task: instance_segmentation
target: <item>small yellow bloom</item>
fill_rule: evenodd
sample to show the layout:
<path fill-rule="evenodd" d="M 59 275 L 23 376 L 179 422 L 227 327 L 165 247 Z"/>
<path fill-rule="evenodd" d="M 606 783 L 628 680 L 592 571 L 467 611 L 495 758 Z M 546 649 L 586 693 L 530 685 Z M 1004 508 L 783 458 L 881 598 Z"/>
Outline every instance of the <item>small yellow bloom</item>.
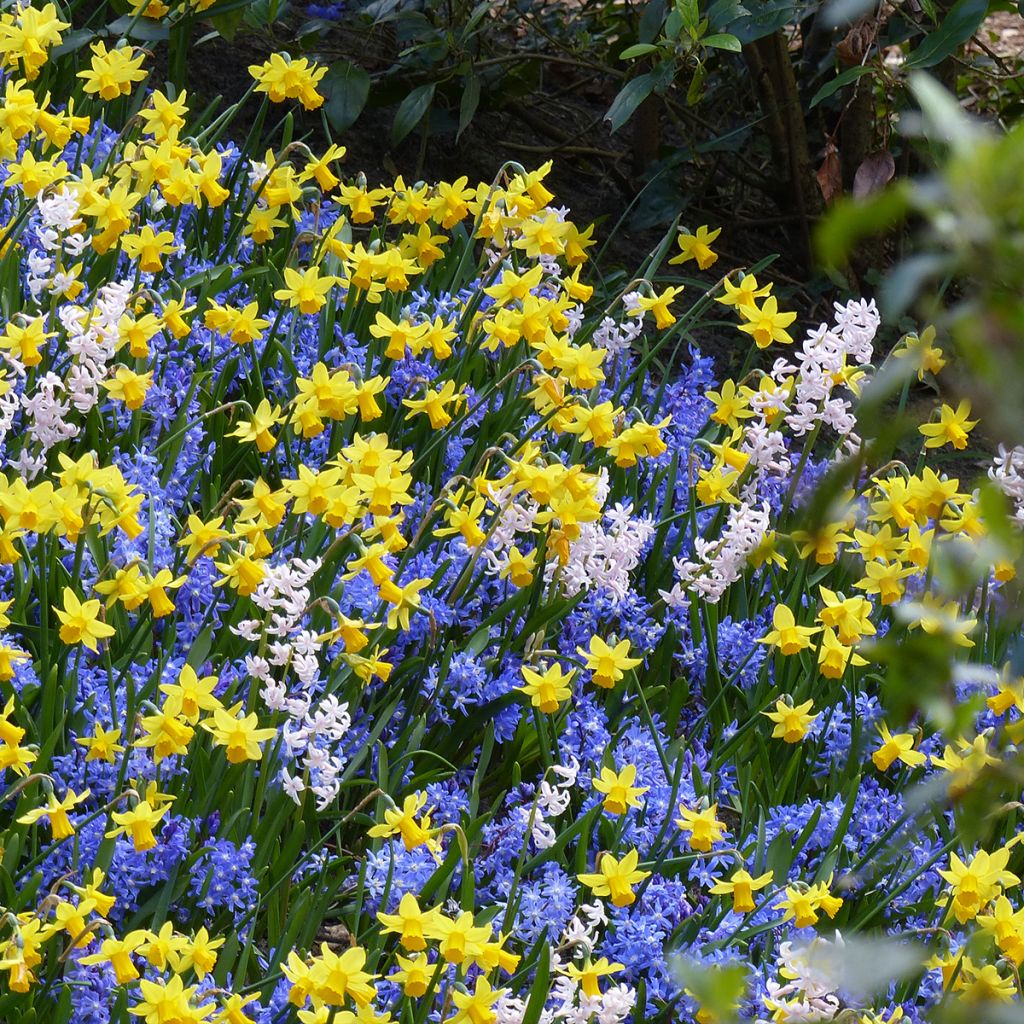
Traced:
<path fill-rule="evenodd" d="M 773 872 L 769 871 L 755 878 L 750 875 L 745 869 L 742 868 L 733 873 L 728 881 L 718 881 L 711 887 L 710 892 L 717 895 L 732 895 L 734 912 L 745 913 L 754 911 L 755 907 L 752 893 L 765 887 L 773 880 Z"/>
<path fill-rule="evenodd" d="M 613 904 L 618 907 L 627 906 L 635 902 L 636 896 L 632 889 L 652 873 L 638 869 L 639 852 L 634 848 L 620 859 L 616 859 L 611 853 L 605 853 L 601 858 L 598 872 L 577 874 L 577 878 L 584 885 L 592 889 L 596 896 L 610 896 Z"/>
<path fill-rule="evenodd" d="M 772 738 L 779 738 L 790 744 L 798 743 L 806 736 L 811 726 L 818 716 L 810 713 L 813 705 L 812 699 L 794 707 L 786 697 L 776 702 L 775 711 L 760 712 L 775 723 Z"/>
<path fill-rule="evenodd" d="M 718 228 L 712 231 L 705 225 L 701 225 L 694 234 L 683 232 L 678 235 L 677 244 L 681 250 L 679 254 L 668 261 L 675 266 L 695 259 L 700 270 L 705 270 L 712 266 L 718 259 L 718 255 L 712 250 L 711 245 L 718 237 L 722 229 Z"/>
<path fill-rule="evenodd" d="M 793 655 L 811 646 L 810 638 L 821 631 L 821 627 L 808 627 L 796 625 L 792 610 L 787 605 L 777 605 L 773 613 L 773 627 L 759 642 L 778 648 L 783 655 Z"/>
<path fill-rule="evenodd" d="M 735 285 L 727 278 L 723 282 L 725 294 L 717 297 L 715 301 L 723 305 L 739 308 L 756 305 L 756 300 L 770 295 L 773 285 L 770 283 L 760 286 L 754 274 L 742 274 L 739 284 Z"/>
<path fill-rule="evenodd" d="M 139 374 L 124 365 L 115 368 L 113 378 L 101 382 L 103 388 L 107 390 L 111 397 L 124 403 L 128 409 L 135 411 L 141 408 L 153 381 L 153 375 L 152 370 Z"/>
<path fill-rule="evenodd" d="M 909 733 L 892 734 L 887 726 L 883 723 L 878 726 L 882 741 L 882 745 L 872 753 L 872 760 L 879 771 L 886 771 L 897 759 L 910 767 L 916 767 L 925 763 L 926 759 L 925 755 L 914 749 L 914 736 Z"/>
<path fill-rule="evenodd" d="M 80 643 L 95 653 L 98 649 L 98 641 L 114 635 L 116 630 L 99 619 L 101 606 L 99 600 L 93 599 L 81 602 L 69 586 L 63 589 L 63 609 L 53 606 L 61 623 L 59 634 L 62 641 L 69 645 Z"/>
<path fill-rule="evenodd" d="M 934 345 L 936 334 L 934 326 L 929 325 L 919 334 L 908 334 L 902 339 L 902 343 L 894 350 L 893 355 L 898 358 L 910 358 L 917 363 L 917 373 L 919 381 L 924 381 L 926 372 L 936 376 L 947 364 L 943 351 Z"/>
<path fill-rule="evenodd" d="M 603 688 L 611 688 L 624 677 L 624 672 L 641 664 L 643 659 L 630 657 L 630 640 L 624 639 L 612 646 L 596 635 L 591 638 L 588 651 L 577 646 L 577 652 L 585 659 L 587 669 L 592 672 L 592 682 Z"/>
<path fill-rule="evenodd" d="M 574 964 L 570 964 L 566 969 L 567 975 L 577 981 L 585 995 L 592 998 L 598 998 L 602 995 L 599 984 L 599 979 L 624 969 L 624 965 L 618 962 L 610 963 L 606 957 L 602 957 L 594 963 L 588 955 L 582 967 L 578 967 Z"/>
<path fill-rule="evenodd" d="M 759 349 L 764 349 L 774 342 L 790 344 L 794 341 L 792 337 L 785 329 L 796 320 L 796 312 L 779 312 L 776 296 L 767 296 L 759 309 L 756 305 L 740 306 L 740 314 L 747 322 L 739 326 L 739 330 L 751 335 Z"/>
<path fill-rule="evenodd" d="M 118 985 L 125 985 L 139 978 L 140 974 L 130 955 L 146 942 L 148 933 L 143 930 L 136 930 L 128 933 L 123 939 L 109 938 L 103 941 L 98 952 L 80 958 L 80 963 L 89 966 L 109 963 L 113 970 Z"/>
<path fill-rule="evenodd" d="M 679 807 L 680 818 L 674 821 L 682 832 L 688 833 L 688 843 L 690 848 L 696 851 L 706 853 L 710 852 L 713 844 L 722 840 L 725 833 L 725 823 L 717 819 L 717 811 L 718 807 L 717 803 L 699 811 L 690 809 L 681 803 Z"/>
<path fill-rule="evenodd" d="M 637 771 L 635 764 L 626 764 L 619 773 L 608 767 L 601 767 L 600 776 L 592 779 L 592 785 L 595 790 L 604 795 L 603 805 L 605 810 L 612 814 L 621 815 L 626 813 L 629 807 L 640 807 L 639 797 L 648 791 L 649 787 L 634 787 Z"/>
<path fill-rule="evenodd" d="M 438 930 L 442 914 L 440 908 L 436 907 L 429 910 L 421 910 L 415 894 L 408 892 L 403 895 L 395 914 L 378 912 L 377 917 L 383 926 L 384 933 L 399 934 L 402 947 L 413 952 L 419 952 L 426 949 L 427 939 L 437 939 L 442 937 Z"/>
<path fill-rule="evenodd" d="M 287 266 L 284 270 L 285 287 L 275 291 L 274 296 L 278 300 L 287 302 L 291 307 L 297 307 L 302 314 L 317 314 L 326 303 L 326 297 L 331 288 L 337 283 L 337 278 L 330 275 L 321 276 L 316 266 L 312 266 L 300 271 Z"/>
<path fill-rule="evenodd" d="M 439 844 L 436 838 L 437 830 L 430 827 L 430 809 L 424 810 L 427 798 L 425 792 L 405 796 L 401 809 L 394 807 L 384 809 L 384 822 L 371 827 L 368 832 L 370 837 L 377 838 L 400 836 L 406 850 L 411 851 L 419 846 L 424 845 L 432 851 L 437 849 Z"/>
<path fill-rule="evenodd" d="M 132 836 L 134 848 L 137 852 L 143 852 L 156 846 L 157 842 L 153 829 L 170 809 L 168 803 L 157 809 L 152 806 L 148 800 L 142 800 L 128 811 L 112 813 L 111 818 L 117 827 L 106 832 L 106 838 L 113 838 L 123 834 Z"/>
<path fill-rule="evenodd" d="M 627 311 L 630 316 L 641 316 L 648 311 L 652 313 L 655 319 L 655 324 L 658 329 L 666 329 L 676 322 L 676 318 L 672 313 L 669 308 L 675 299 L 683 290 L 682 286 L 666 288 L 663 292 L 649 296 L 637 295 L 635 302 Z"/>
<path fill-rule="evenodd" d="M 78 73 L 78 77 L 85 81 L 84 92 L 98 95 L 101 99 L 108 102 L 117 98 L 131 93 L 133 84 L 146 78 L 147 73 L 141 69 L 145 54 L 131 46 L 117 47 L 109 52 L 103 40 L 91 44 L 92 56 L 89 69 Z"/>
<path fill-rule="evenodd" d="M 271 431 L 284 420 L 280 406 L 271 404 L 268 399 L 263 398 L 250 418 L 240 422 L 237 428 L 227 436 L 239 438 L 243 442 L 255 443 L 259 451 L 265 453 L 273 449 L 277 442 L 277 438 Z"/>
<path fill-rule="evenodd" d="M 327 73 L 328 68 L 311 62 L 306 58 L 293 59 L 279 53 L 274 53 L 262 64 L 249 65 L 249 73 L 256 81 L 256 91 L 267 95 L 272 102 L 279 103 L 289 99 L 298 99 L 306 110 L 315 110 L 323 104 L 325 98 L 316 88 Z"/>
<path fill-rule="evenodd" d="M 574 675 L 574 669 L 565 674 L 560 665 L 556 663 L 544 669 L 542 674 L 524 665 L 520 670 L 526 685 L 516 688 L 530 697 L 531 705 L 547 715 L 556 712 L 562 702 L 571 696 L 570 684 Z"/>
<path fill-rule="evenodd" d="M 69 789 L 62 800 L 58 800 L 52 792 L 48 796 L 46 805 L 29 811 L 18 818 L 18 822 L 24 824 L 33 824 L 45 818 L 50 828 L 52 837 L 56 841 L 67 838 L 75 834 L 75 829 L 68 815 L 75 806 L 89 797 L 91 790 L 85 789 L 79 795 Z"/>
<path fill-rule="evenodd" d="M 866 659 L 855 653 L 852 647 L 842 643 L 831 627 L 825 627 L 822 637 L 822 642 L 818 652 L 818 660 L 819 670 L 824 678 L 841 679 L 849 665 L 860 666 L 867 664 Z"/>
<path fill-rule="evenodd" d="M 967 399 L 962 399 L 955 410 L 947 404 L 941 405 L 939 422 L 925 424 L 919 427 L 919 433 L 926 438 L 924 448 L 938 448 L 950 443 L 957 450 L 965 450 L 970 431 L 977 425 L 978 420 L 970 421 L 971 405 Z"/>
<path fill-rule="evenodd" d="M 94 723 L 92 736 L 85 736 L 77 738 L 75 742 L 87 749 L 86 762 L 101 760 L 109 764 L 116 764 L 116 755 L 124 751 L 125 747 L 117 741 L 121 738 L 121 728 L 105 730 L 97 719 Z"/>
<path fill-rule="evenodd" d="M 202 728 L 212 734 L 215 744 L 225 747 L 228 761 L 234 765 L 247 760 L 260 760 L 263 755 L 262 744 L 277 735 L 277 730 L 273 728 L 258 728 L 258 719 L 255 712 L 244 715 L 240 714 L 242 707 L 240 703 L 227 710 L 217 706 L 213 711 L 212 720 L 208 718 L 200 723 Z"/>

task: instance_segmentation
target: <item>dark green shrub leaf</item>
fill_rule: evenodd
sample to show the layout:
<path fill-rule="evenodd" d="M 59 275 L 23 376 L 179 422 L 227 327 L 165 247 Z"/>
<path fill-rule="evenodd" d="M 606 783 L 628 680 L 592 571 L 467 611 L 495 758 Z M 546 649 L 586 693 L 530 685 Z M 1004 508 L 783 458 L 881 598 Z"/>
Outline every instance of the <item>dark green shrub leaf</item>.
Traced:
<path fill-rule="evenodd" d="M 627 122 L 639 106 L 652 92 L 656 83 L 654 73 L 648 72 L 628 81 L 615 98 L 605 117 L 605 121 L 609 124 L 611 132 L 615 132 Z"/>
<path fill-rule="evenodd" d="M 481 89 L 480 77 L 472 71 L 463 78 L 464 85 L 460 102 L 458 131 L 456 136 L 457 140 L 474 117 L 479 104 Z"/>
<path fill-rule="evenodd" d="M 935 31 L 928 34 L 920 45 L 907 58 L 906 67 L 919 69 L 933 67 L 952 54 L 975 33 L 988 13 L 988 0 L 958 0 Z"/>
<path fill-rule="evenodd" d="M 421 121 L 429 108 L 434 96 L 436 89 L 435 83 L 429 83 L 418 87 L 408 94 L 400 105 L 396 113 L 391 134 L 392 144 L 399 144 Z"/>
<path fill-rule="evenodd" d="M 332 64 L 323 84 L 326 97 L 325 113 L 333 130 L 340 132 L 351 126 L 362 112 L 368 97 L 370 85 L 370 76 L 363 68 L 346 61 L 339 61 Z"/>
<path fill-rule="evenodd" d="M 873 71 L 871 66 L 859 65 L 845 70 L 821 87 L 812 98 L 808 109 L 812 109 L 825 99 L 832 95 L 844 86 Z"/>
<path fill-rule="evenodd" d="M 649 43 L 638 43 L 626 48 L 620 55 L 620 59 L 624 60 L 628 60 L 647 55 L 654 52 L 657 52 L 658 48 L 656 45 Z"/>
<path fill-rule="evenodd" d="M 129 15 L 125 15 L 108 24 L 107 29 L 114 36 L 126 36 L 148 42 L 165 41 L 169 35 L 169 29 L 167 25 L 153 19 Z"/>
<path fill-rule="evenodd" d="M 638 33 L 639 40 L 644 43 L 649 43 L 653 41 L 664 22 L 666 9 L 665 0 L 649 0 L 641 17 Z"/>
<path fill-rule="evenodd" d="M 734 52 L 741 52 L 742 46 L 739 39 L 734 35 L 727 33 L 720 33 L 703 37 L 701 41 L 705 46 Z"/>

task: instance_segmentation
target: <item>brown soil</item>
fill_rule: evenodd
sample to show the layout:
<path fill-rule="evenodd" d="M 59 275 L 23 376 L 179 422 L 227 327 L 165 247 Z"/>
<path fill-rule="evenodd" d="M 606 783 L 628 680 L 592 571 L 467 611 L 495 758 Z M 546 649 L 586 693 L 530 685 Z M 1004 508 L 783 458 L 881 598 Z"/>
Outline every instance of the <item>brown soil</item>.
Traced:
<path fill-rule="evenodd" d="M 426 142 L 418 131 L 393 147 L 389 135 L 395 106 L 369 106 L 338 141 L 348 148 L 345 164 L 351 172 L 362 171 L 370 182 L 390 180 L 401 173 L 407 181 L 451 179 L 465 174 L 472 180 L 492 180 L 504 164 L 512 160 L 532 169 L 551 159 L 554 165 L 546 183 L 580 223 L 598 222 L 598 237 L 604 241 L 650 179 L 637 165 L 636 151 L 650 146 L 638 119 L 613 134 L 604 119 L 617 89 L 616 79 L 598 78 L 587 70 L 554 64 L 538 69 L 539 83 L 526 100 L 487 106 L 487 93 L 469 127 L 458 140 L 438 117 Z M 770 253 L 782 253 L 780 272 L 795 278 L 799 268 L 787 259 L 786 225 L 766 209 L 763 194 L 738 203 L 735 183 L 723 181 L 713 160 L 700 159 L 665 173 L 638 201 L 610 242 L 602 271 L 636 267 L 660 241 L 675 212 L 685 206 L 685 224 L 693 229 L 703 223 L 724 227 L 717 248 L 732 266 L 745 266 Z M 251 84 L 246 67 L 287 44 L 240 35 L 232 44 L 218 38 L 209 39 L 189 56 L 189 87 L 198 108 L 217 95 L 238 96 Z M 662 128 L 660 156 L 684 145 L 703 141 L 699 130 L 688 140 Z M 372 71 L 375 63 L 386 68 L 394 54 L 346 55 Z M 323 131 L 319 116 L 299 117 L 300 127 L 322 141 Z M 234 135 L 243 134 L 257 106 L 253 102 L 235 125 Z"/>
<path fill-rule="evenodd" d="M 509 98 L 512 87 L 485 91 L 476 117 L 458 140 L 454 131 L 459 93 L 446 96 L 451 110 L 434 116 L 428 135 L 415 131 L 398 145 L 391 145 L 391 127 L 400 92 L 390 97 L 374 84 L 367 109 L 337 141 L 348 147 L 346 166 L 351 173 L 363 172 L 371 183 L 390 181 L 399 173 L 408 181 L 453 179 L 466 174 L 471 181 L 492 181 L 503 165 L 512 160 L 530 168 L 554 161 L 547 183 L 578 223 L 596 222 L 599 241 L 608 245 L 593 273 L 601 276 L 630 274 L 662 239 L 674 215 L 682 209 L 686 227 L 694 228 L 704 223 L 724 228 L 716 248 L 722 256 L 714 271 L 748 266 L 768 254 L 779 255 L 769 273 L 803 324 L 827 317 L 834 292 L 828 281 L 814 279 L 792 254 L 800 248 L 793 223 L 779 217 L 756 163 L 740 154 L 708 153 L 664 169 L 650 185 L 650 162 L 737 128 L 739 124 L 707 122 L 705 116 L 728 120 L 741 101 L 736 96 L 708 97 L 694 109 L 655 110 L 648 122 L 639 114 L 619 132 L 611 133 L 604 118 L 621 82 L 616 73 L 571 60 L 533 61 L 517 66 L 525 77 L 522 99 Z M 249 88 L 248 66 L 276 50 L 301 49 L 279 32 L 278 38 L 241 32 L 232 42 L 210 36 L 189 53 L 189 87 L 195 110 L 219 94 L 229 101 Z M 396 60 L 399 48 L 388 33 L 356 34 L 341 28 L 332 30 L 324 60 L 349 59 L 379 79 Z M 1024 54 L 1024 20 L 1013 14 L 996 14 L 978 37 L 991 50 L 995 76 L 1002 75 L 1002 66 L 1019 68 Z M 746 350 L 745 338 L 726 328 L 718 337 L 701 338 L 701 345 L 729 369 Z M 323 120 L 296 110 L 296 137 L 306 136 L 315 148 L 325 143 Z M 243 138 L 258 107 L 253 100 L 235 122 L 230 135 Z M 976 88 L 968 85 L 965 101 L 984 106 L 991 83 L 980 77 Z M 284 117 L 284 108 L 274 108 L 274 117 Z M 158 64 L 153 81 L 163 77 Z"/>
<path fill-rule="evenodd" d="M 597 249 L 608 242 L 600 261 L 590 267 L 591 279 L 631 275 L 664 237 L 675 214 L 684 209 L 683 225 L 692 230 L 704 223 L 724 228 L 715 247 L 721 258 L 712 271 L 700 275 L 691 263 L 686 272 L 712 283 L 721 272 L 750 265 L 768 255 L 779 255 L 770 273 L 791 305 L 812 321 L 828 315 L 830 305 L 823 291 L 812 295 L 800 282 L 807 278 L 798 262 L 787 255 L 797 248 L 789 242 L 786 222 L 778 218 L 762 193 L 742 193 L 714 159 L 704 158 L 667 171 L 638 198 L 650 179 L 635 169 L 634 148 L 643 146 L 642 127 L 631 123 L 613 135 L 603 119 L 615 94 L 615 82 L 575 68 L 555 65 L 544 67 L 542 80 L 526 100 L 497 107 L 483 105 L 458 141 L 453 130 L 433 131 L 426 139 L 417 131 L 394 147 L 389 139 L 395 106 L 367 106 L 353 126 L 335 140 L 348 148 L 344 165 L 350 173 L 363 172 L 370 183 L 392 181 L 400 173 L 407 182 L 449 180 L 465 175 L 472 181 L 492 181 L 504 164 L 513 160 L 531 170 L 550 160 L 554 163 L 545 182 L 578 224 L 596 223 Z M 273 50 L 288 48 L 286 42 L 241 35 L 232 42 L 212 37 L 189 54 L 189 90 L 194 110 L 218 96 L 236 98 L 249 87 L 248 64 L 261 61 Z M 730 328 L 698 338 L 701 349 L 714 357 L 724 373 L 738 369 L 747 351 L 747 338 Z M 321 117 L 296 110 L 296 137 L 309 136 L 314 148 L 326 142 Z M 254 99 L 241 113 L 228 134 L 243 139 L 259 106 Z M 701 139 L 668 134 L 661 137 L 662 153 Z M 383 53 L 376 56 L 384 67 L 393 57 Z M 275 108 L 273 116 L 284 117 L 284 108 Z"/>

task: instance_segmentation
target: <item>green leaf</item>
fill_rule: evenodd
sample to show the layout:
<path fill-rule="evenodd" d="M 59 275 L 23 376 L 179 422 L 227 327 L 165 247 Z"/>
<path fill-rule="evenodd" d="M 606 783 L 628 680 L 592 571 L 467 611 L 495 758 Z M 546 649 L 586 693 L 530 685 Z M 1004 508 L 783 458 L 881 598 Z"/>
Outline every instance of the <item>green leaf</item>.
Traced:
<path fill-rule="evenodd" d="M 549 990 L 550 958 L 545 947 L 538 959 L 538 964 L 536 973 L 525 1012 L 522 1018 L 522 1024 L 538 1024 Z"/>
<path fill-rule="evenodd" d="M 934 32 L 928 34 L 920 45 L 908 56 L 905 64 L 907 68 L 923 69 L 935 66 L 952 54 L 972 37 L 984 20 L 988 12 L 988 0 L 958 0 Z"/>
<path fill-rule="evenodd" d="M 632 116 L 641 103 L 651 94 L 656 84 L 655 75 L 650 71 L 627 82 L 617 95 L 605 116 L 605 120 L 613 133 L 623 126 Z"/>
<path fill-rule="evenodd" d="M 750 11 L 737 0 L 714 0 L 707 9 L 707 17 L 710 24 L 717 29 L 724 29 L 740 18 L 750 15 Z"/>
<path fill-rule="evenodd" d="M 126 36 L 148 42 L 157 42 L 166 40 L 169 35 L 169 29 L 167 25 L 153 19 L 128 15 L 125 15 L 108 24 L 107 29 L 110 34 L 118 36 Z"/>
<path fill-rule="evenodd" d="M 397 14 L 393 20 L 396 37 L 399 43 L 405 43 L 417 41 L 427 44 L 443 41 L 443 36 L 425 14 L 420 11 L 410 10 L 403 10 Z"/>
<path fill-rule="evenodd" d="M 373 19 L 375 24 L 379 24 L 392 18 L 397 8 L 398 8 L 402 0 L 376 0 L 363 8 L 361 12 L 363 16 Z"/>
<path fill-rule="evenodd" d="M 743 998 L 747 987 L 748 968 L 739 963 L 708 964 L 682 956 L 673 963 L 674 972 L 707 1016 L 712 1020 L 727 1021 L 737 1020 L 738 1005 Z"/>
<path fill-rule="evenodd" d="M 368 97 L 370 86 L 370 76 L 364 69 L 347 61 L 339 61 L 332 64 L 322 86 L 326 97 L 324 111 L 333 130 L 339 132 L 344 131 L 354 123 L 364 108 Z"/>
<path fill-rule="evenodd" d="M 984 136 L 984 131 L 980 124 L 969 117 L 961 106 L 958 99 L 927 74 L 916 72 L 909 76 L 909 87 L 920 108 L 924 119 L 923 128 L 924 134 L 932 143 L 947 146 L 965 156 L 975 151 L 978 143 Z"/>
<path fill-rule="evenodd" d="M 473 10 L 462 31 L 460 39 L 464 42 L 473 34 L 483 17 L 490 8 L 490 0 L 481 0 Z"/>
<path fill-rule="evenodd" d="M 835 204 L 816 232 L 816 246 L 819 257 L 826 266 L 837 267 L 843 264 L 854 245 L 863 238 L 882 233 L 895 225 L 905 215 L 908 205 L 908 192 L 904 183 L 900 182 L 864 200 L 843 199 Z"/>
<path fill-rule="evenodd" d="M 832 95 L 846 85 L 873 71 L 873 66 L 858 65 L 845 70 L 821 87 L 811 99 L 808 109 L 812 109 L 825 99 Z"/>
<path fill-rule="evenodd" d="M 231 43 L 235 38 L 244 18 L 244 11 L 239 7 L 211 19 L 215 29 L 220 36 Z"/>
<path fill-rule="evenodd" d="M 53 48 L 50 52 L 51 60 L 78 50 L 95 38 L 97 32 L 87 29 L 79 29 L 64 34 L 61 45 Z"/>
<path fill-rule="evenodd" d="M 463 89 L 460 101 L 458 130 L 456 136 L 457 140 L 472 120 L 478 108 L 481 91 L 481 79 L 472 69 L 463 79 Z"/>
<path fill-rule="evenodd" d="M 204 17 L 208 19 L 215 19 L 225 14 L 241 10 L 244 16 L 245 10 L 250 4 L 251 0 L 223 0 L 206 9 L 203 13 Z"/>
<path fill-rule="evenodd" d="M 924 285 L 950 271 L 950 259 L 943 254 L 925 252 L 910 256 L 895 266 L 886 276 L 879 290 L 879 301 L 883 310 L 894 317 L 904 314 L 919 296 Z"/>
<path fill-rule="evenodd" d="M 741 52 L 742 45 L 737 37 L 728 33 L 719 33 L 706 36 L 701 40 L 702 44 L 708 47 L 725 50 L 733 52 Z"/>
<path fill-rule="evenodd" d="M 697 104 L 704 96 L 704 87 L 706 79 L 706 71 L 703 64 L 698 64 L 695 70 L 687 91 L 686 98 L 688 105 L 693 106 Z"/>
<path fill-rule="evenodd" d="M 621 60 L 628 60 L 647 55 L 657 51 L 658 47 L 651 43 L 638 43 L 626 48 L 619 56 Z"/>
<path fill-rule="evenodd" d="M 643 43 L 650 43 L 657 35 L 665 19 L 666 7 L 665 0 L 649 0 L 641 17 L 638 32 L 638 40 Z"/>
<path fill-rule="evenodd" d="M 429 83 L 418 87 L 408 94 L 402 102 L 397 110 L 392 128 L 391 137 L 392 144 L 397 145 L 420 123 L 431 104 L 435 93 L 436 87 L 435 83 Z"/>
<path fill-rule="evenodd" d="M 248 24 L 259 28 L 271 26 L 283 16 L 286 5 L 278 0 L 251 0 L 245 9 L 245 19 Z"/>
<path fill-rule="evenodd" d="M 676 0 L 676 10 L 682 20 L 683 25 L 692 36 L 695 32 L 699 22 L 699 6 L 697 0 Z"/>
<path fill-rule="evenodd" d="M 731 32 L 737 36 L 742 43 L 746 44 L 767 36 L 789 25 L 800 22 L 806 16 L 819 7 L 819 0 L 759 0 L 758 4 L 751 4 L 749 10 L 743 9 L 745 14 L 728 26 Z"/>

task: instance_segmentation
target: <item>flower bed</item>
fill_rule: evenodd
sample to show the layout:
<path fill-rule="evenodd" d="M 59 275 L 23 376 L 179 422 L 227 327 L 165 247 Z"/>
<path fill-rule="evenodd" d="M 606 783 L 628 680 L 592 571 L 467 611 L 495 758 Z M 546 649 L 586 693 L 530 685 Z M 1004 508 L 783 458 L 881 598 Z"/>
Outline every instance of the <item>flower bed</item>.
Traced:
<path fill-rule="evenodd" d="M 1015 804 L 977 809 L 1011 780 L 1024 700 L 1001 611 L 1024 515 L 1024 455 L 1001 450 L 986 490 L 930 466 L 934 448 L 965 449 L 974 425 L 968 403 L 942 406 L 900 462 L 860 430 L 863 408 L 939 374 L 947 359 L 928 330 L 878 350 L 879 315 L 872 301 L 837 303 L 831 322 L 802 329 L 773 293 L 768 266 L 723 272 L 709 227 L 674 232 L 628 285 L 613 290 L 588 272 L 596 235 L 575 225 L 544 185 L 546 170 L 507 166 L 494 181 L 372 184 L 341 169 L 342 146 L 314 152 L 285 121 L 264 141 L 281 103 L 318 108 L 320 68 L 282 55 L 251 69 L 264 106 L 251 130 L 145 86 L 145 53 L 121 44 L 60 53 L 65 25 L 50 4 L 0 15 L 3 103 L 0 557 L 3 808 L 0 1019 L 29 1021 L 535 1023 L 539 1021 L 918 1020 L 931 1006 L 1015 998 L 1024 946 Z M 702 331 L 725 326 L 751 351 L 738 379 L 721 380 L 697 348 Z"/>

